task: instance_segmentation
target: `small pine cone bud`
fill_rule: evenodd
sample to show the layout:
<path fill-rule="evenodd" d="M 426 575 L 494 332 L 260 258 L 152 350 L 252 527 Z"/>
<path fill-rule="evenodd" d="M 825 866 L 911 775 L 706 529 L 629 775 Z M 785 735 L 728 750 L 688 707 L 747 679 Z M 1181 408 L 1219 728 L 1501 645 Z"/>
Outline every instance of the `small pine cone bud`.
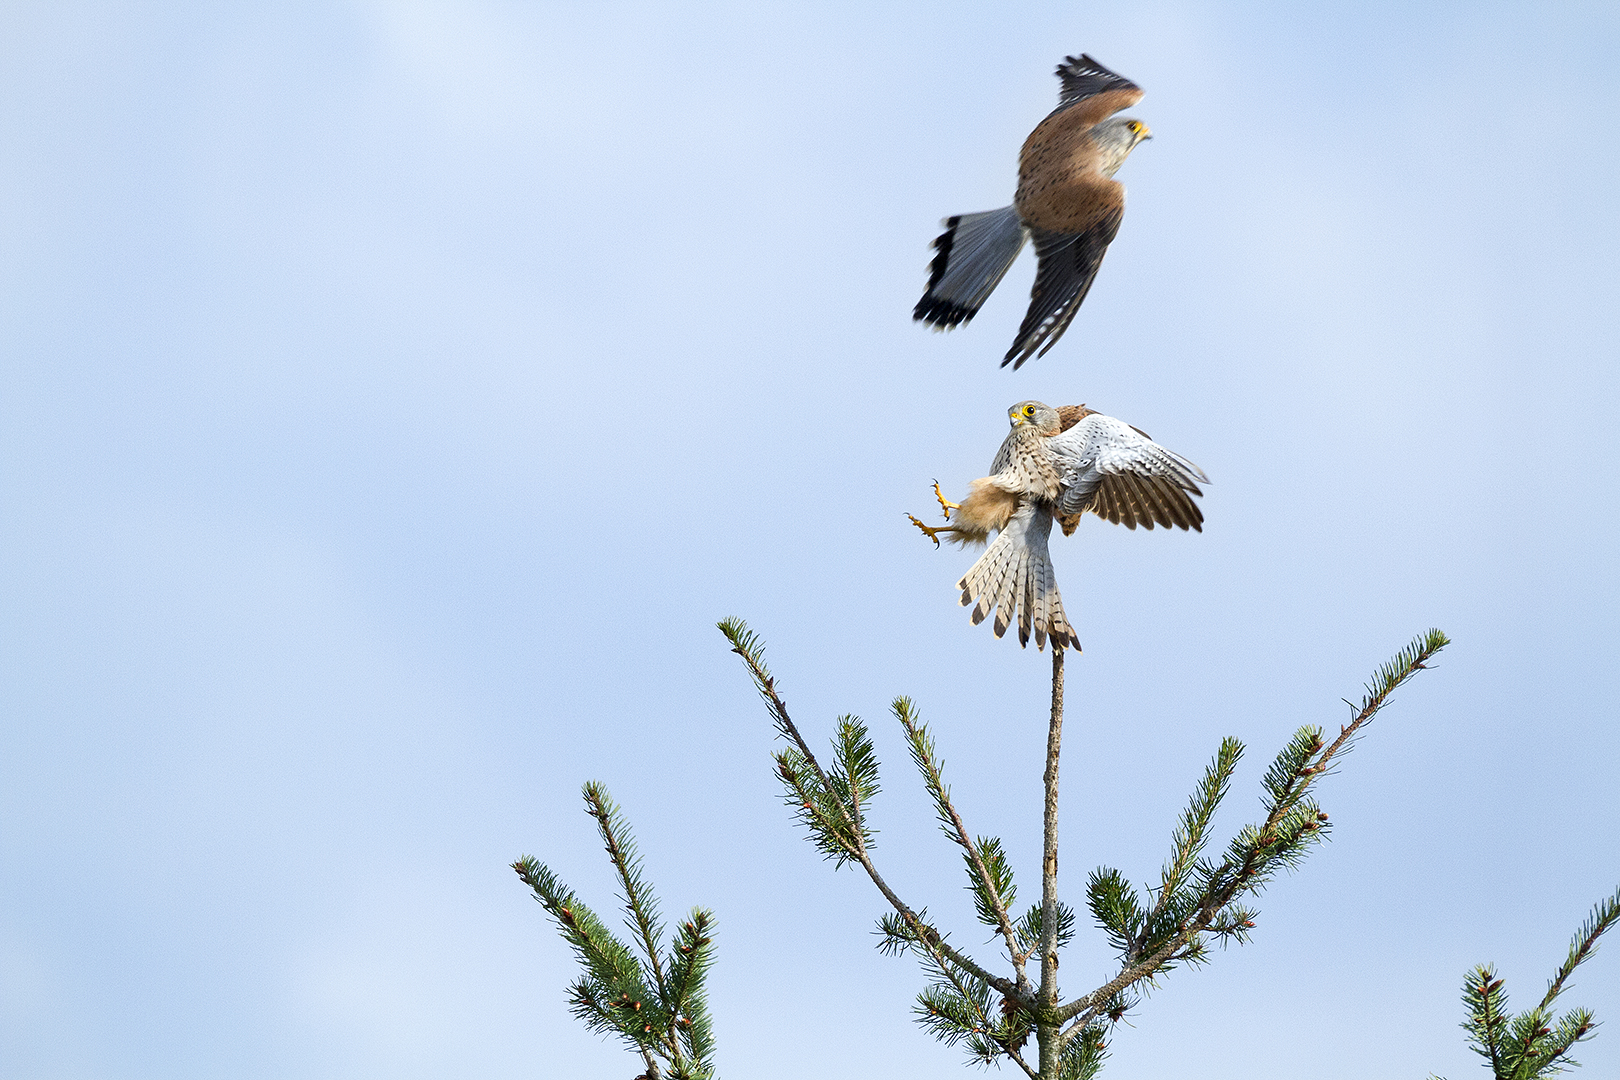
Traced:
<path fill-rule="evenodd" d="M 651 1027 L 649 1023 L 648 1025 L 644 1025 L 643 1031 L 646 1033 L 651 1031 Z"/>
<path fill-rule="evenodd" d="M 632 1006 L 634 1011 L 640 1011 L 642 1004 L 640 1001 L 635 1001 Z"/>
<path fill-rule="evenodd" d="M 690 1017 L 681 1017 L 678 1021 L 680 1025 L 689 1027 L 692 1023 Z"/>
<path fill-rule="evenodd" d="M 1316 816 L 1316 820 L 1319 822 L 1327 822 L 1329 819 L 1329 815 L 1325 812 L 1319 812 Z"/>

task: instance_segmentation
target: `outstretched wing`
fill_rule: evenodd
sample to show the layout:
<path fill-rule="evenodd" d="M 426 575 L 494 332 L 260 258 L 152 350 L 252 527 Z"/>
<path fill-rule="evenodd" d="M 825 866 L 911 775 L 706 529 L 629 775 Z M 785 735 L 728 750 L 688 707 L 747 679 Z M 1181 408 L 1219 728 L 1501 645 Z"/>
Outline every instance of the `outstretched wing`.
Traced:
<path fill-rule="evenodd" d="M 1078 232 L 1060 232 L 1037 228 L 1031 228 L 1038 259 L 1037 276 L 1031 291 L 1030 305 L 1014 342 L 1002 362 L 1018 368 L 1034 354 L 1044 355 L 1062 337 L 1091 287 L 1109 245 L 1117 232 L 1123 216 L 1123 188 L 1110 180 L 1107 188 L 1099 188 L 1093 220 Z"/>
<path fill-rule="evenodd" d="M 1073 515 L 1089 510 L 1110 521 L 1134 529 L 1140 524 L 1151 530 L 1156 525 L 1201 531 L 1203 515 L 1191 496 L 1202 496 L 1198 482 L 1208 483 L 1208 478 L 1195 464 L 1157 444 L 1136 429 L 1116 419 L 1094 413 L 1084 417 L 1070 429 L 1052 437 L 1046 444 L 1063 480 L 1057 507 L 1060 514 Z"/>
<path fill-rule="evenodd" d="M 1129 80 L 1108 69 L 1085 53 L 1078 57 L 1068 56 L 1055 72 L 1061 81 L 1059 111 L 1078 107 L 1082 112 L 1082 122 L 1088 125 L 1096 123 L 1118 111 L 1136 104 L 1143 96 L 1142 89 Z"/>

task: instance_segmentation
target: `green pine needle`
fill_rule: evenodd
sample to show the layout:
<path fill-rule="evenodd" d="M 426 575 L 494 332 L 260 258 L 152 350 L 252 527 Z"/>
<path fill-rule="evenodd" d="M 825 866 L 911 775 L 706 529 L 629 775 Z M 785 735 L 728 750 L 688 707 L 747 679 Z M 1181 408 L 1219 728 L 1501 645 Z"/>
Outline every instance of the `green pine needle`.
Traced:
<path fill-rule="evenodd" d="M 1100 1024 L 1092 1024 L 1081 1030 L 1064 1048 L 1061 1058 L 1061 1080 L 1093 1080 L 1100 1070 L 1106 1058 L 1106 1028 Z"/>
<path fill-rule="evenodd" d="M 1015 925 L 1016 937 L 1021 949 L 1032 952 L 1038 947 L 1042 935 L 1043 921 L 1043 907 L 1038 903 L 1031 906 Z M 1057 926 L 1056 943 L 1059 950 L 1067 946 L 1074 936 L 1076 923 L 1076 915 L 1072 907 L 1060 900 L 1057 909 Z"/>
<path fill-rule="evenodd" d="M 1001 924 L 992 899 L 992 888 L 995 898 L 999 898 L 1004 911 L 1012 906 L 1016 898 L 1016 887 L 1013 871 L 999 838 L 981 836 L 975 841 L 989 879 L 988 884 L 980 876 L 971 852 L 963 852 L 963 858 L 970 883 L 967 888 L 973 895 L 975 912 L 980 922 L 989 927 L 999 929 Z"/>
<path fill-rule="evenodd" d="M 1104 867 L 1093 871 L 1088 880 L 1087 891 L 1088 905 L 1098 926 L 1104 930 L 1110 945 L 1128 959 L 1132 952 L 1147 916 L 1136 891 L 1119 871 Z"/>

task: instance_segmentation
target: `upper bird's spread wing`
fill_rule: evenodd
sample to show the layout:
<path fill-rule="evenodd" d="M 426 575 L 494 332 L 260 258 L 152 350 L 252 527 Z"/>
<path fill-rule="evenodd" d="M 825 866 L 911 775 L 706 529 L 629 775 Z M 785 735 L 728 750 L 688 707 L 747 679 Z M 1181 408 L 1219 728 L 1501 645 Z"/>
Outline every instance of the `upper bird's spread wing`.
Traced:
<path fill-rule="evenodd" d="M 1119 184 L 1107 180 L 1108 188 L 1099 188 L 1096 207 L 1092 221 L 1077 232 L 1058 232 L 1039 228 L 1031 229 L 1038 258 L 1037 276 L 1031 291 L 1031 303 L 1013 344 L 1001 364 L 1012 363 L 1016 369 L 1034 354 L 1045 355 L 1064 333 L 1090 289 L 1108 247 L 1117 232 L 1123 215 L 1123 191 Z"/>
<path fill-rule="evenodd" d="M 1203 515 L 1190 496 L 1203 494 L 1197 484 L 1209 480 L 1196 465 L 1152 441 L 1139 431 L 1114 418 L 1092 413 L 1046 443 L 1064 484 L 1056 506 L 1060 514 L 1071 515 L 1090 510 L 1109 521 L 1133 529 L 1139 524 L 1151 530 L 1156 525 L 1201 531 Z"/>
<path fill-rule="evenodd" d="M 1142 89 L 1129 80 L 1106 68 L 1088 55 L 1084 54 L 1077 58 L 1070 56 L 1055 70 L 1061 81 L 1059 111 L 1077 107 L 1081 110 L 1083 124 L 1094 124 L 1121 110 L 1137 103 L 1143 96 Z"/>

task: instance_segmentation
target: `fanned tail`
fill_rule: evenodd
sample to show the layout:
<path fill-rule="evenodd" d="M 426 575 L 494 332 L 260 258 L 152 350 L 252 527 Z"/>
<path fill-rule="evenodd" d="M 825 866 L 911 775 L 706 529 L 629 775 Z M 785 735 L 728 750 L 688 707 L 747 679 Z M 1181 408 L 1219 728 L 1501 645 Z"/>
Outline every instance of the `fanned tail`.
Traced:
<path fill-rule="evenodd" d="M 933 243 L 936 254 L 930 265 L 930 277 L 927 289 L 914 308 L 914 318 L 944 330 L 972 319 L 1020 253 L 1029 234 L 1012 205 L 997 210 L 951 217 L 945 221 L 946 230 Z"/>
<path fill-rule="evenodd" d="M 1016 622 L 1021 646 L 1026 647 L 1032 635 L 1041 651 L 1049 638 L 1054 648 L 1078 648 L 1065 614 L 1048 553 L 1048 539 L 1052 518 L 1048 509 L 1025 502 L 1013 516 L 997 538 L 957 584 L 962 591 L 961 606 L 972 606 L 971 620 L 976 626 L 994 613 L 992 630 L 999 639 Z"/>

